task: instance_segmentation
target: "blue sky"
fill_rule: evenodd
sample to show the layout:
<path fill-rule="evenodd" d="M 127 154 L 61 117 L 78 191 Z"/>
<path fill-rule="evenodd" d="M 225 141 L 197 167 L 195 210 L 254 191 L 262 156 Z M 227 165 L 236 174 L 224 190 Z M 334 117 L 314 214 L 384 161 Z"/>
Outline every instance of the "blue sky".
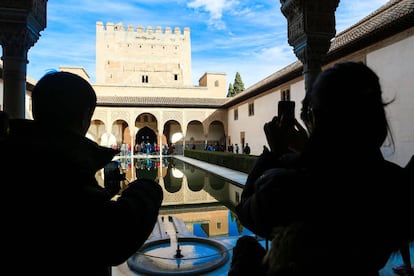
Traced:
<path fill-rule="evenodd" d="M 279 0 L 252 1 L 248 0 L 133 0 L 114 1 L 110 0 L 49 0 L 47 4 L 47 27 L 40 33 L 40 37 L 34 46 L 29 49 L 27 73 L 28 77 L 37 80 L 49 70 L 56 70 L 61 66 L 77 66 L 85 68 L 91 78 L 91 83 L 95 82 L 95 31 L 96 21 L 119 23 L 136 27 L 140 25 L 144 27 L 151 26 L 190 28 L 192 53 L 192 84 L 197 85 L 200 77 L 206 72 L 227 73 L 227 85 L 234 82 L 235 73 L 239 71 L 246 88 L 247 88 L 293 62 L 297 59 L 287 41 L 287 21 L 281 12 Z M 389 1 L 387 0 L 377 0 L 363 1 L 341 0 L 336 11 L 336 29 L 338 33 L 351 26 Z"/>

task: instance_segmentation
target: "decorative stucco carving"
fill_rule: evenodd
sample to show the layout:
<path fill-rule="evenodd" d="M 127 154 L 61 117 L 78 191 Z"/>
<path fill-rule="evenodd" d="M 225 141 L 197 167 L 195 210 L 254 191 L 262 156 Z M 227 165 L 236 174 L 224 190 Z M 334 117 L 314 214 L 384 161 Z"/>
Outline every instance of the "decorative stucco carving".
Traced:
<path fill-rule="evenodd" d="M 336 8 L 339 3 L 339 0 L 305 1 L 307 0 L 287 0 L 282 2 L 281 12 L 284 14 L 288 21 L 288 41 L 290 45 L 294 47 L 294 51 L 300 61 L 305 62 L 307 58 L 321 58 L 321 55 L 325 55 L 329 49 L 330 44 L 330 40 L 334 37 L 336 32 L 335 27 L 335 12 Z"/>
<path fill-rule="evenodd" d="M 36 43 L 40 36 L 40 32 L 46 27 L 46 8 L 47 0 L 34 0 L 30 1 L 20 0 L 3 0 L 0 4 L 0 42 L 3 47 L 3 57 L 12 57 L 16 56 L 23 57 L 27 57 L 27 50 Z"/>
<path fill-rule="evenodd" d="M 297 0 L 281 0 L 281 10 L 288 22 L 288 42 L 294 48 L 294 52 L 298 59 L 303 63 L 305 83 L 305 89 L 307 92 L 321 70 L 321 65 L 325 56 L 329 49 L 331 43 L 331 39 L 335 36 L 336 32 L 335 27 L 335 10 L 339 3 L 339 0 L 323 0 L 319 1 Z"/>

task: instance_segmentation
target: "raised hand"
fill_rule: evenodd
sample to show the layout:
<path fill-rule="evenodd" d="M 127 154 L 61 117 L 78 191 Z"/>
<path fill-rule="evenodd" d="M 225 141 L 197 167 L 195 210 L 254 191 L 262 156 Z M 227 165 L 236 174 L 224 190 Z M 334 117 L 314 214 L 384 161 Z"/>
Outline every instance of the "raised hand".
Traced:
<path fill-rule="evenodd" d="M 265 123 L 264 130 L 268 144 L 270 148 L 270 151 L 278 155 L 280 155 L 289 152 L 298 152 L 302 151 L 306 142 L 308 138 L 307 132 L 299 122 L 294 118 L 284 118 L 283 115 L 280 117 L 276 116 L 269 122 Z"/>

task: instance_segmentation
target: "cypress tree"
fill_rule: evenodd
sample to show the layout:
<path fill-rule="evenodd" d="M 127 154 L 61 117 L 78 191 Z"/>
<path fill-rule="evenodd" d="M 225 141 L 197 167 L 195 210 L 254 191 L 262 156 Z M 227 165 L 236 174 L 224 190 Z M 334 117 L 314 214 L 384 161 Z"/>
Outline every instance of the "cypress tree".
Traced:
<path fill-rule="evenodd" d="M 234 89 L 234 95 L 236 95 L 241 92 L 245 90 L 244 85 L 244 84 L 239 73 L 240 72 L 236 72 L 236 74 L 233 87 Z"/>
<path fill-rule="evenodd" d="M 232 83 L 229 83 L 229 85 L 228 92 L 226 97 L 233 97 L 235 93 L 233 92 L 235 92 L 233 87 Z"/>

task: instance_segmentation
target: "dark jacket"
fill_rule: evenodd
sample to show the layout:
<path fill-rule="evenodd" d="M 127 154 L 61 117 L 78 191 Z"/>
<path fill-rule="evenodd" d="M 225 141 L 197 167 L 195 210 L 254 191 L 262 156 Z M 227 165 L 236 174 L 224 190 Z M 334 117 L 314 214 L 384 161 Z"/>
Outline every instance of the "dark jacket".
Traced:
<path fill-rule="evenodd" d="M 369 152 L 355 149 L 351 159 L 350 149 L 332 151 L 329 147 L 325 151 L 321 149 L 315 152 L 305 151 L 303 155 L 286 155 L 279 158 L 264 150 L 248 178 L 239 203 L 236 207 L 236 212 L 242 224 L 257 235 L 273 240 L 273 245 L 277 258 L 268 262 L 279 262 L 279 270 L 288 269 L 279 275 L 378 275 L 378 271 L 385 265 L 392 252 L 396 251 L 404 236 L 410 235 L 407 231 L 407 214 L 413 209 L 407 207 L 410 202 L 408 182 L 402 181 L 402 167 L 384 160 L 380 152 Z"/>
<path fill-rule="evenodd" d="M 156 182 L 149 180 L 141 180 L 131 183 L 116 201 L 111 200 L 111 195 L 96 182 L 95 173 L 111 161 L 117 152 L 109 148 L 102 147 L 90 140 L 69 131 L 42 127 L 33 121 L 16 120 L 11 122 L 10 134 L 0 145 L 2 164 L 2 177 L 1 184 L 3 192 L 2 209 L 2 246 L 6 253 L 2 264 L 11 268 L 19 275 L 30 275 L 37 272 L 43 275 L 110 275 L 110 267 L 121 264 L 137 251 L 146 240 L 155 225 L 162 199 L 162 190 Z"/>

